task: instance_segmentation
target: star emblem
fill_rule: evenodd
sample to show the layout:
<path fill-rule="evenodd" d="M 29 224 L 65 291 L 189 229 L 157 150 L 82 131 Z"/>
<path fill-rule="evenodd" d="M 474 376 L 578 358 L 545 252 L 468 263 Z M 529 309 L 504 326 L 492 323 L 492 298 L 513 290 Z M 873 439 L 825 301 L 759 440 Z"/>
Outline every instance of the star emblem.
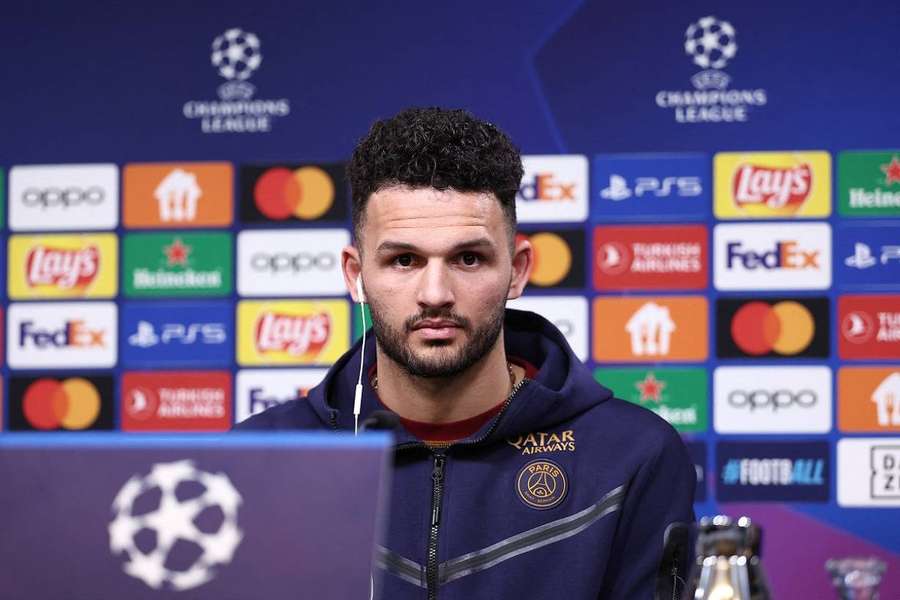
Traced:
<path fill-rule="evenodd" d="M 658 403 L 662 402 L 661 394 L 666 385 L 664 381 L 657 380 L 655 376 L 652 372 L 648 372 L 643 381 L 634 384 L 640 393 L 640 400 L 644 402 L 651 400 Z"/>
<path fill-rule="evenodd" d="M 880 168 L 885 175 L 885 184 L 890 185 L 894 183 L 900 183 L 900 161 L 896 155 L 892 157 L 891 162 L 880 166 Z"/>
<path fill-rule="evenodd" d="M 179 238 L 175 238 L 171 244 L 163 248 L 163 251 L 167 258 L 167 262 L 168 266 L 181 265 L 186 265 L 188 257 L 191 251 L 191 247 L 183 244 Z"/>

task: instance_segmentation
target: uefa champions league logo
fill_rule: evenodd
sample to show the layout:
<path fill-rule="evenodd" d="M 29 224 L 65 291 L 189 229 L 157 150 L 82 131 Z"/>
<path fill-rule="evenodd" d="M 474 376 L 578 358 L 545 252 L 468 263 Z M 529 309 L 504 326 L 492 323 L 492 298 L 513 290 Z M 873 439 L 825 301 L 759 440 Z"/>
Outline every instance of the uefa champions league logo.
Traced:
<path fill-rule="evenodd" d="M 266 99 L 254 98 L 256 87 L 247 80 L 261 67 L 263 59 L 261 38 L 256 34 L 237 27 L 226 30 L 214 38 L 210 47 L 209 61 L 219 76 L 227 80 L 217 88 L 219 100 L 189 100 L 183 105 L 182 113 L 185 118 L 198 120 L 202 133 L 263 133 L 271 131 L 275 121 L 290 114 L 290 100 L 286 98 Z M 279 67 L 276 59 L 275 68 Z"/>
<path fill-rule="evenodd" d="M 259 39 L 254 33 L 246 32 L 239 28 L 232 28 L 215 38 L 212 44 L 211 64 L 217 69 L 219 74 L 227 80 L 219 89 L 219 95 L 223 100 L 240 99 L 246 100 L 251 98 L 255 91 L 254 85 L 245 82 L 259 67 L 262 63 L 261 44 Z"/>
<path fill-rule="evenodd" d="M 738 48 L 736 28 L 728 21 L 710 15 L 703 17 L 688 25 L 684 32 L 683 50 L 694 64 L 703 69 L 689 78 L 694 89 L 662 89 L 656 93 L 655 102 L 659 108 L 672 109 L 676 123 L 716 123 L 748 121 L 752 111 L 766 105 L 768 101 L 767 91 L 762 88 L 730 89 L 731 78 L 723 69 L 736 57 Z"/>
<path fill-rule="evenodd" d="M 114 517 L 108 528 L 111 552 L 117 556 L 123 555 L 127 558 L 123 565 L 124 572 L 158 591 L 164 587 L 178 591 L 195 588 L 212 580 L 215 575 L 215 567 L 229 565 L 244 535 L 237 525 L 237 510 L 243 499 L 225 473 L 211 473 L 197 469 L 189 459 L 175 462 L 154 464 L 148 475 L 133 475 L 123 486 L 114 499 L 112 506 Z"/>

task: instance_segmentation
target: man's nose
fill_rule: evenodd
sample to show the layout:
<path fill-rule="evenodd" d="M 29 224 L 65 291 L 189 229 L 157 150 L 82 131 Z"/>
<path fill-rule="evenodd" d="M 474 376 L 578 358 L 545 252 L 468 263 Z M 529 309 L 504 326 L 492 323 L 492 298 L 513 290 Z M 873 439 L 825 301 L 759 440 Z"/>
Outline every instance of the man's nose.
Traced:
<path fill-rule="evenodd" d="M 455 300 L 447 271 L 444 265 L 436 261 L 429 261 L 428 265 L 421 271 L 417 293 L 417 302 L 424 307 L 436 307 L 452 305 Z"/>

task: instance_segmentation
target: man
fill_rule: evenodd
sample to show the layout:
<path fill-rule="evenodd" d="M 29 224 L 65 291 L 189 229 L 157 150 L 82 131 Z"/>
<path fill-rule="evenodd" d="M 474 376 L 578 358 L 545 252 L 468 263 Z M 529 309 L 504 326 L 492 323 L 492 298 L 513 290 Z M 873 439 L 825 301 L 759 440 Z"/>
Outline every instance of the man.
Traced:
<path fill-rule="evenodd" d="M 375 124 L 355 150 L 348 168 L 352 189 L 355 244 L 343 249 L 342 264 L 345 282 L 355 300 L 369 302 L 376 345 L 369 344 L 362 358 L 359 344 L 338 360 L 308 399 L 277 406 L 242 423 L 238 429 L 353 429 L 354 391 L 362 359 L 363 387 L 361 418 L 385 408 L 399 416 L 389 525 L 384 547 L 378 549 L 377 564 L 384 570 L 382 598 L 393 600 L 409 598 L 472 599 L 640 599 L 653 597 L 667 525 L 693 521 L 694 468 L 677 433 L 652 412 L 617 399 L 595 381 L 555 327 L 537 314 L 504 309 L 506 300 L 521 296 L 535 258 L 528 240 L 516 238 L 515 198 L 523 172 L 519 153 L 504 133 L 462 111 L 412 109 Z"/>

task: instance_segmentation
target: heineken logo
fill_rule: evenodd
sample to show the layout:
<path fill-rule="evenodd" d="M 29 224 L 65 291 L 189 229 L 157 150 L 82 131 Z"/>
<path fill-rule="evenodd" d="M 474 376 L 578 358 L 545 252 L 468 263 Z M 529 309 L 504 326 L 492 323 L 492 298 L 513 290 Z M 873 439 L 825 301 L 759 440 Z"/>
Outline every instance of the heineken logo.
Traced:
<path fill-rule="evenodd" d="M 595 379 L 613 391 L 616 396 L 644 407 L 654 412 L 667 421 L 680 432 L 693 433 L 706 431 L 708 418 L 707 399 L 707 374 L 703 368 L 658 368 L 654 369 L 634 368 L 613 369 L 609 368 L 595 369 Z"/>
<path fill-rule="evenodd" d="M 900 151 L 888 151 L 886 152 L 841 152 L 838 159 L 839 209 L 841 214 L 848 216 L 866 216 L 870 217 L 887 216 L 900 216 Z"/>
<path fill-rule="evenodd" d="M 232 288 L 232 240 L 228 233 L 211 233 L 157 234 L 129 234 L 124 239 L 125 293 L 129 296 L 221 296 L 229 294 Z"/>

